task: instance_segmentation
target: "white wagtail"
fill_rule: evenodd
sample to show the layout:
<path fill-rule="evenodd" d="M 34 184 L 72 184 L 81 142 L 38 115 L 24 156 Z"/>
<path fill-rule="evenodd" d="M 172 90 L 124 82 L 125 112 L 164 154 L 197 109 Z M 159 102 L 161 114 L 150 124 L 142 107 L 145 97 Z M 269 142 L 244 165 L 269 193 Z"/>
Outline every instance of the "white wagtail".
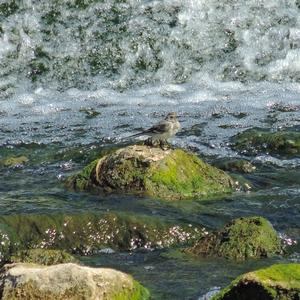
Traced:
<path fill-rule="evenodd" d="M 157 144 L 158 141 L 162 146 L 162 143 L 166 143 L 167 140 L 173 136 L 179 131 L 181 127 L 179 122 L 177 118 L 177 114 L 174 112 L 170 112 L 165 118 L 165 119 L 154 125 L 150 128 L 140 133 L 131 136 L 131 137 L 146 136 L 150 137 L 150 138 L 147 143 L 153 144 Z"/>

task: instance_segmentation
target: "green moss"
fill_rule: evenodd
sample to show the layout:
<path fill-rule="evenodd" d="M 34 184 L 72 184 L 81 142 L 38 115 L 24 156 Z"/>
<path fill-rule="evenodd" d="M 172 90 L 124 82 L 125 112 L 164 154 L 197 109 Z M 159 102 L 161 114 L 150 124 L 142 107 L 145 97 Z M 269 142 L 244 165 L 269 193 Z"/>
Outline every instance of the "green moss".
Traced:
<path fill-rule="evenodd" d="M 46 252 L 44 253 L 40 250 L 35 250 L 32 252 L 22 252 L 18 255 L 17 251 L 37 248 L 66 250 L 66 252 L 86 255 L 91 254 L 100 249 L 110 247 L 116 250 L 133 250 L 137 248 L 154 249 L 168 247 L 172 245 L 187 244 L 197 240 L 202 236 L 202 228 L 183 224 L 176 224 L 162 220 L 161 218 L 111 213 L 101 215 L 86 213 L 88 214 L 68 215 L 13 215 L 0 217 L 1 239 L 3 243 L 0 248 L 3 254 L 2 263 L 9 261 L 9 256 L 13 253 L 17 253 L 14 257 L 29 257 L 28 259 L 33 261 L 35 259 L 54 261 L 65 257 L 57 253 Z"/>
<path fill-rule="evenodd" d="M 250 217 L 248 218 L 243 218 L 235 219 L 220 230 L 212 233 L 201 239 L 199 241 L 195 246 L 186 250 L 187 252 L 204 256 L 215 256 L 238 260 L 243 260 L 253 258 L 269 257 L 277 253 L 282 253 L 282 249 L 281 242 L 276 232 L 268 221 L 261 217 Z"/>
<path fill-rule="evenodd" d="M 138 282 L 133 279 L 132 278 L 133 283 L 133 287 L 129 289 L 130 288 L 126 288 L 121 292 L 116 295 L 112 295 L 109 299 L 116 300 L 146 300 L 150 298 L 150 294 L 149 291 Z"/>
<path fill-rule="evenodd" d="M 146 190 L 149 190 L 150 194 L 159 195 L 163 195 L 163 197 L 182 198 L 195 197 L 193 196 L 203 195 L 207 196 L 213 194 L 230 192 L 234 184 L 230 177 L 224 172 L 205 163 L 194 155 L 179 149 L 177 149 L 164 159 L 153 166 L 146 176 Z"/>
<path fill-rule="evenodd" d="M 27 157 L 25 156 L 19 156 L 17 157 L 10 157 L 0 160 L 0 166 L 9 167 L 15 167 L 20 166 L 28 162 L 29 161 Z"/>
<path fill-rule="evenodd" d="M 19 262 L 28 263 L 32 263 L 44 265 L 52 265 L 62 263 L 70 263 L 70 262 L 74 263 L 78 261 L 71 255 L 65 251 L 61 250 L 38 249 L 31 249 L 29 250 L 23 250 L 19 251 L 14 254 L 13 255 L 10 260 L 15 263 Z"/>
<path fill-rule="evenodd" d="M 300 264 L 277 264 L 268 268 L 259 270 L 254 272 L 254 276 L 264 285 L 279 286 L 286 289 L 298 289 L 300 292 Z"/>
<path fill-rule="evenodd" d="M 129 159 L 119 160 L 116 154 L 108 157 L 103 168 L 99 171 L 103 173 L 102 178 L 103 186 L 104 188 L 109 187 L 116 190 L 121 190 L 128 191 L 135 190 L 137 191 L 142 189 L 144 185 L 144 179 L 146 171 L 139 160 L 139 159 L 133 157 Z"/>
<path fill-rule="evenodd" d="M 65 182 L 65 184 L 67 187 L 75 189 L 81 191 L 85 190 L 91 186 L 91 176 L 92 176 L 98 162 L 98 158 L 97 160 L 95 160 L 85 167 L 83 169 L 80 173 L 74 175 L 69 177 Z"/>
<path fill-rule="evenodd" d="M 300 131 L 285 130 L 274 132 L 270 132 L 259 128 L 257 129 L 251 129 L 237 135 L 233 139 L 233 148 L 246 154 L 250 154 L 251 155 L 261 153 L 266 153 L 282 155 L 287 156 L 296 156 L 296 157 L 300 155 Z"/>
<path fill-rule="evenodd" d="M 218 294 L 211 299 L 213 300 L 236 300 L 240 299 L 247 300 L 257 299 L 278 300 L 294 300 L 299 299 L 300 287 L 300 264 L 276 264 L 264 269 L 262 269 L 244 274 L 236 278 L 229 286 L 225 288 Z"/>

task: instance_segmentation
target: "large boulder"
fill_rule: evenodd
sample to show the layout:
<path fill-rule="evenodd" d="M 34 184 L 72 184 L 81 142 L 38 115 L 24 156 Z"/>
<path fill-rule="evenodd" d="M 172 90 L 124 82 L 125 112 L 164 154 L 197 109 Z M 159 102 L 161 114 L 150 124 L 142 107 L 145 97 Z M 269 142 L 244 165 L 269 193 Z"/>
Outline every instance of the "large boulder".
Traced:
<path fill-rule="evenodd" d="M 269 257 L 275 254 L 279 254 L 283 251 L 281 243 L 277 233 L 272 226 L 269 221 L 261 217 L 250 217 L 246 218 L 240 218 L 232 221 L 219 230 L 211 233 L 200 239 L 193 247 L 185 249 L 185 252 L 200 256 L 213 256 L 236 260 L 243 260 L 253 258 Z"/>
<path fill-rule="evenodd" d="M 51 266 L 44 266 L 32 264 L 21 264 L 16 264 L 6 265 L 2 268 L 0 276 L 0 295 L 3 300 L 19 299 L 26 300 L 42 299 L 53 300 L 83 299 L 90 300 L 117 300 L 121 299 L 128 300 L 145 300 L 149 298 L 149 292 L 129 275 L 112 269 L 100 268 L 90 268 L 70 263 Z"/>
<path fill-rule="evenodd" d="M 286 300 L 300 300 L 300 264 L 277 264 L 270 267 L 247 273 L 236 278 L 229 286 L 225 288 L 210 300 Z"/>
<path fill-rule="evenodd" d="M 263 154 L 280 155 L 286 157 L 299 157 L 300 153 L 300 132 L 289 129 L 274 132 L 263 129 L 257 128 L 253 128 L 245 131 L 237 135 L 233 139 L 233 148 L 239 151 L 244 154 L 249 155 Z"/>
<path fill-rule="evenodd" d="M 80 173 L 69 178 L 66 183 L 68 186 L 78 190 L 87 190 L 100 189 L 101 191 L 118 192 L 127 192 L 148 195 L 154 197 L 169 199 L 181 199 L 199 196 L 207 196 L 230 192 L 234 189 L 235 183 L 233 179 L 223 171 L 209 165 L 205 163 L 196 156 L 181 149 L 165 150 L 159 148 L 142 145 L 134 145 L 120 149 L 93 162 L 85 168 Z"/>

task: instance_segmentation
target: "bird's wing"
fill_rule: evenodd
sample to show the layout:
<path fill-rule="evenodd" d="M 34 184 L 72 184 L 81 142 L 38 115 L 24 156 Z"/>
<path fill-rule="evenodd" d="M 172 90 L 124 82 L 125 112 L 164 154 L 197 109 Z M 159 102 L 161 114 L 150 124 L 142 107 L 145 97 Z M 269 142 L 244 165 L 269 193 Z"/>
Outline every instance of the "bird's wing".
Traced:
<path fill-rule="evenodd" d="M 162 121 L 157 124 L 153 125 L 152 127 L 145 131 L 143 132 L 146 133 L 158 133 L 156 134 L 164 133 L 170 131 L 172 126 L 170 122 Z"/>
<path fill-rule="evenodd" d="M 172 129 L 172 125 L 171 123 L 164 120 L 154 125 L 150 128 L 142 132 L 129 136 L 128 138 L 136 137 L 145 135 L 150 134 L 162 134 L 171 130 Z"/>

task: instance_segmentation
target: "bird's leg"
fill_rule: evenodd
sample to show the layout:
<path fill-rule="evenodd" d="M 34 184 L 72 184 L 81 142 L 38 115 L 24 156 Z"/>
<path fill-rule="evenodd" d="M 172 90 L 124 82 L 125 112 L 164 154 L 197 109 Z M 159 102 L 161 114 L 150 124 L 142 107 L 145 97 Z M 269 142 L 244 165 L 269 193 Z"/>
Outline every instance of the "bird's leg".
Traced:
<path fill-rule="evenodd" d="M 152 138 L 148 138 L 148 139 L 144 141 L 144 145 L 151 147 L 158 147 L 160 145 L 159 140 L 157 140 Z"/>
<path fill-rule="evenodd" d="M 150 138 L 146 139 L 143 143 L 144 145 L 152 147 L 153 145 L 152 139 Z"/>
<path fill-rule="evenodd" d="M 160 140 L 160 144 L 159 144 L 161 149 L 163 150 L 167 150 L 171 148 L 171 145 L 166 141 L 168 140 Z"/>

